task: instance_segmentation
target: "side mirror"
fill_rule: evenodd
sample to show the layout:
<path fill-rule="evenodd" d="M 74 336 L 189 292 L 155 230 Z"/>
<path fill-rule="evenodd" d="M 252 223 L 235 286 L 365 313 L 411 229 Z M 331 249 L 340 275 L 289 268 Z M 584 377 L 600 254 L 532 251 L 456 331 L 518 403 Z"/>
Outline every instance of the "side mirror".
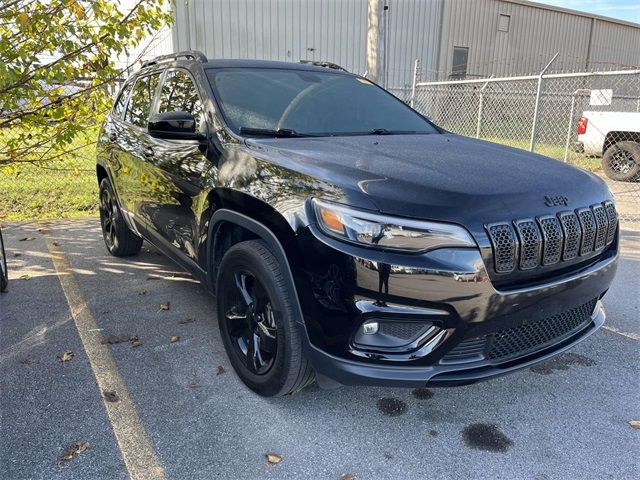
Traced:
<path fill-rule="evenodd" d="M 148 131 L 151 136 L 155 138 L 182 140 L 199 140 L 203 139 L 203 134 L 196 132 L 196 120 L 192 114 L 184 111 L 174 111 L 155 114 L 148 120 Z"/>

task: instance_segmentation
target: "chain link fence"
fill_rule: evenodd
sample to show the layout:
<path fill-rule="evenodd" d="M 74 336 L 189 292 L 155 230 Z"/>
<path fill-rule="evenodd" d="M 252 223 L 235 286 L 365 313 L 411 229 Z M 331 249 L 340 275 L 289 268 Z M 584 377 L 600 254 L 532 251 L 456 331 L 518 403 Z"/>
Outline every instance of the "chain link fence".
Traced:
<path fill-rule="evenodd" d="M 605 180 L 614 194 L 623 226 L 629 229 L 640 229 L 640 70 L 622 70 L 620 71 L 574 73 L 430 82 L 415 82 L 408 100 L 412 106 L 429 117 L 437 124 L 455 133 L 533 151 L 593 172 Z"/>

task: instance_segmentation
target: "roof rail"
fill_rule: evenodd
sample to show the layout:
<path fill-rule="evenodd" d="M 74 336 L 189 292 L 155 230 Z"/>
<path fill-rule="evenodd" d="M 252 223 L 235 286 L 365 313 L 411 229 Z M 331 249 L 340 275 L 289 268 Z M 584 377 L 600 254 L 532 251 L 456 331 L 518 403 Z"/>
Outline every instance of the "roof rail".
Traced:
<path fill-rule="evenodd" d="M 345 68 L 338 65 L 334 63 L 325 61 L 305 60 L 300 60 L 300 63 L 304 64 L 313 65 L 321 67 L 333 69 L 348 72 Z"/>
<path fill-rule="evenodd" d="M 159 56 L 147 61 L 142 62 L 142 68 L 153 65 L 166 62 L 177 60 L 181 58 L 184 58 L 197 61 L 200 63 L 206 63 L 208 60 L 204 53 L 200 51 L 196 50 L 191 50 L 187 51 L 183 51 L 165 55 Z"/>

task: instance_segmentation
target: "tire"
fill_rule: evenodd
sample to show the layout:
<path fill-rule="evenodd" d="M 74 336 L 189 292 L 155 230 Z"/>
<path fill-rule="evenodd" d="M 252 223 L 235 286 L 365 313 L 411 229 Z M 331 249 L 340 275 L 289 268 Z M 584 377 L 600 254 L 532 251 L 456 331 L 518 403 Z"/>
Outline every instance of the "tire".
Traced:
<path fill-rule="evenodd" d="M 292 299 L 294 294 L 287 286 L 281 265 L 262 240 L 251 240 L 236 244 L 225 253 L 220 265 L 216 286 L 218 320 L 223 343 L 231 364 L 239 377 L 249 388 L 261 396 L 270 397 L 292 394 L 302 389 L 314 380 L 315 374 L 303 353 L 303 343 L 298 325 L 295 318 Z"/>
<path fill-rule="evenodd" d="M 100 217 L 103 236 L 106 246 L 110 254 L 117 257 L 124 257 L 134 255 L 140 252 L 142 244 L 142 239 L 132 232 L 125 221 L 116 200 L 109 180 L 105 177 L 100 183 L 99 193 L 100 203 Z"/>
<path fill-rule="evenodd" d="M 0 229 L 0 292 L 6 292 L 8 287 L 8 272 L 5 252 L 2 233 Z"/>
<path fill-rule="evenodd" d="M 607 177 L 617 181 L 636 182 L 640 182 L 640 143 L 632 141 L 621 141 L 609 147 L 603 156 L 602 165 L 604 171 Z"/>

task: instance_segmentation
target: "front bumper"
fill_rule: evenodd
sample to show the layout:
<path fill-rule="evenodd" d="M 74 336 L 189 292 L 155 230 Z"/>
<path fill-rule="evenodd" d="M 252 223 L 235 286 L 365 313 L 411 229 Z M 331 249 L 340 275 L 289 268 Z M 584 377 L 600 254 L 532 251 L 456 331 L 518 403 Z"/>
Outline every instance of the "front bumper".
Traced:
<path fill-rule="evenodd" d="M 587 337 L 603 324 L 605 316 L 599 301 L 611 284 L 617 267 L 617 240 L 593 261 L 572 271 L 542 278 L 511 288 L 495 287 L 486 271 L 480 252 L 474 249 L 441 249 L 420 256 L 366 250 L 322 237 L 316 232 L 309 231 L 298 238 L 305 255 L 290 262 L 294 269 L 294 277 L 304 321 L 301 327 L 307 340 L 306 354 L 321 378 L 326 377 L 341 384 L 411 386 L 464 384 L 507 373 L 533 364 L 563 351 Z M 543 326 L 545 322 L 584 305 L 589 305 L 580 322 L 539 344 L 498 358 L 488 356 L 452 363 L 447 356 L 457 348 L 473 339 L 494 337 L 499 333 L 532 325 Z M 430 344 L 415 342 L 406 348 L 379 350 L 364 347 L 357 341 L 359 328 L 372 319 L 390 323 L 416 321 L 436 326 L 443 333 Z"/>
<path fill-rule="evenodd" d="M 605 314 L 602 304 L 598 302 L 588 324 L 579 331 L 557 343 L 539 351 L 502 363 L 492 363 L 486 360 L 458 365 L 446 365 L 438 364 L 421 367 L 364 364 L 360 362 L 352 361 L 330 355 L 310 345 L 307 354 L 317 373 L 342 385 L 360 385 L 406 387 L 443 386 L 465 385 L 510 373 L 544 361 L 571 348 L 588 337 L 601 327 L 605 321 Z"/>

